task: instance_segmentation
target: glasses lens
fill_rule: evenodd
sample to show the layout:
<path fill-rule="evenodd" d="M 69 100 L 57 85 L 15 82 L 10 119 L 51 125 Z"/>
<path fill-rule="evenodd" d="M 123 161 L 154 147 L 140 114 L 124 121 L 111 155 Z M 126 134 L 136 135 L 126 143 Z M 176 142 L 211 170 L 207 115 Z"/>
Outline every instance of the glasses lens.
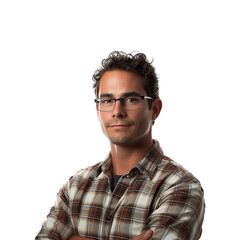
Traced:
<path fill-rule="evenodd" d="M 104 99 L 100 99 L 98 103 L 98 109 L 101 111 L 109 111 L 113 110 L 114 105 L 115 101 L 114 99 L 110 98 L 102 98 Z"/>
<path fill-rule="evenodd" d="M 130 110 L 135 110 L 139 108 L 140 108 L 141 102 L 141 97 L 134 96 L 132 97 L 128 97 L 123 100 L 123 104 L 125 108 L 125 109 Z"/>

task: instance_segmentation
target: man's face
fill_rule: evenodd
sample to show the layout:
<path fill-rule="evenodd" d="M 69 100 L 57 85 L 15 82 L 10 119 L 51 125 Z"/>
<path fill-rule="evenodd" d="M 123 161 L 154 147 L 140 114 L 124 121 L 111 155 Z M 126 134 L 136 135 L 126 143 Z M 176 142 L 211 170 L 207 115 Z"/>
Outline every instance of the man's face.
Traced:
<path fill-rule="evenodd" d="M 109 139 L 112 144 L 124 146 L 136 145 L 143 144 L 148 141 L 152 140 L 151 132 L 152 122 L 152 109 L 149 109 L 148 100 L 142 100 L 140 108 L 136 110 L 125 110 L 120 101 L 116 101 L 115 107 L 112 111 L 106 112 L 98 112 L 99 120 L 104 133 Z M 140 77 L 133 73 L 125 71 L 117 70 L 109 71 L 104 73 L 100 81 L 99 88 L 99 98 L 106 97 L 119 98 L 127 96 L 131 93 L 134 95 L 137 94 L 141 96 L 147 96 L 147 94 L 143 87 L 143 81 Z"/>

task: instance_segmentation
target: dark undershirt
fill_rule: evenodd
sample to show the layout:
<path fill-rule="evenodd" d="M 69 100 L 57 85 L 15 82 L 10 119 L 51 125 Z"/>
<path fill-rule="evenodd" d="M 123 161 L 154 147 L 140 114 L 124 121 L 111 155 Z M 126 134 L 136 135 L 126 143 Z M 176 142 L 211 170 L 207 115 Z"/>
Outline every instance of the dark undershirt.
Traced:
<path fill-rule="evenodd" d="M 115 188 L 118 182 L 122 175 L 117 175 L 113 174 L 114 185 L 114 189 Z"/>

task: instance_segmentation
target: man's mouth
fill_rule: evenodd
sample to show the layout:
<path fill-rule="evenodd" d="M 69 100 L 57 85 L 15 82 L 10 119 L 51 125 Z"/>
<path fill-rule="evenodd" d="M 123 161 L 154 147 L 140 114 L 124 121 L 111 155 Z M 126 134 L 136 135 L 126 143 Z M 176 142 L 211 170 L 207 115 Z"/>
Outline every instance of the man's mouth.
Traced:
<path fill-rule="evenodd" d="M 130 126 L 131 125 L 119 124 L 112 124 L 114 125 L 110 125 L 109 127 L 119 129 L 117 128 L 121 129 L 119 128 L 125 128 Z"/>

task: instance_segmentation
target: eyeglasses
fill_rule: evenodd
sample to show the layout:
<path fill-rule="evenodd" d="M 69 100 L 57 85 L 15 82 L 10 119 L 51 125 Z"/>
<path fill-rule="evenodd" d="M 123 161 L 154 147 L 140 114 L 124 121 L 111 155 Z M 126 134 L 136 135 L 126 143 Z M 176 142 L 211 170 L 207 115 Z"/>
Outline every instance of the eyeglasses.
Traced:
<path fill-rule="evenodd" d="M 136 110 L 140 108 L 142 100 L 146 99 L 150 100 L 154 100 L 154 99 L 148 96 L 128 96 L 130 97 L 114 98 L 108 98 L 110 97 L 100 98 L 94 99 L 94 100 L 97 105 L 98 111 L 107 112 L 111 111 L 114 109 L 116 102 L 116 101 L 120 101 L 122 106 L 125 110 Z"/>

